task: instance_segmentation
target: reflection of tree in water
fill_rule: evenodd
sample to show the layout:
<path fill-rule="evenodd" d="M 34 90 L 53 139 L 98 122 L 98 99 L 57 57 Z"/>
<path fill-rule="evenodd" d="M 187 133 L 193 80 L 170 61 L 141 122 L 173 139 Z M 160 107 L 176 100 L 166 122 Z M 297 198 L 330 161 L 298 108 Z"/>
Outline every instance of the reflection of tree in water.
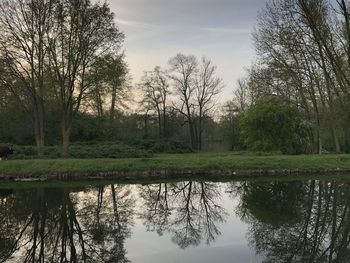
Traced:
<path fill-rule="evenodd" d="M 124 241 L 130 234 L 130 228 L 133 223 L 129 221 L 133 212 L 132 199 L 129 191 L 120 186 L 110 186 L 110 190 L 102 190 L 106 194 L 96 198 L 96 193 L 101 191 L 90 190 L 85 193 L 79 192 L 71 192 L 67 189 L 39 189 L 17 192 L 9 197 L 0 199 L 1 210 L 0 221 L 0 262 L 10 260 L 20 262 L 129 262 L 125 256 Z M 105 229 L 101 235 L 96 234 L 96 229 Z"/>
<path fill-rule="evenodd" d="M 208 244 L 215 240 L 216 236 L 221 234 L 217 224 L 225 222 L 226 212 L 218 203 L 221 198 L 220 189 L 217 184 L 205 182 L 183 182 L 175 184 L 162 184 L 146 186 L 142 186 L 140 190 L 141 196 L 144 201 L 144 210 L 141 214 L 141 218 L 145 220 L 145 225 L 149 231 L 156 231 L 160 236 L 165 232 L 172 232 L 172 240 L 183 249 L 189 246 L 198 246 L 203 239 Z"/>
<path fill-rule="evenodd" d="M 95 190 L 90 191 L 88 195 L 85 194 L 84 207 L 81 211 L 81 215 L 82 221 L 89 231 L 88 231 L 87 236 L 93 241 L 93 245 L 91 246 L 91 254 L 93 254 L 97 243 L 100 248 L 100 258 L 101 262 L 130 262 L 125 257 L 126 251 L 124 247 L 124 242 L 126 238 L 130 237 L 131 233 L 131 227 L 133 224 L 134 205 L 135 201 L 131 196 L 131 192 L 129 188 L 125 186 L 116 186 L 112 185 L 107 188 L 102 186 Z M 93 198 L 88 197 L 92 192 Z"/>
<path fill-rule="evenodd" d="M 254 182 L 238 184 L 232 187 L 240 192 L 241 202 L 238 209 L 238 213 L 242 219 L 250 224 L 249 236 L 250 242 L 256 249 L 257 253 L 265 257 L 265 262 L 349 262 L 350 256 L 350 184 L 341 182 L 310 181 L 308 182 L 297 182 L 283 183 L 279 182 L 269 183 L 258 183 Z"/>

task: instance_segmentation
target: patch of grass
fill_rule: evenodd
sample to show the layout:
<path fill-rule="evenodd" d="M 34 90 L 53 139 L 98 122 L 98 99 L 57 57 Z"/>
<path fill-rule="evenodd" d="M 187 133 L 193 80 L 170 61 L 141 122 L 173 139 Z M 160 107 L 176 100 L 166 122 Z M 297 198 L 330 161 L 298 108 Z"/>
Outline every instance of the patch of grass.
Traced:
<path fill-rule="evenodd" d="M 161 170 L 176 171 L 238 170 L 261 169 L 281 170 L 286 169 L 350 169 L 350 155 L 300 155 L 296 156 L 276 155 L 265 156 L 247 155 L 237 155 L 233 153 L 227 152 L 225 153 L 201 153 L 179 154 L 166 154 L 156 155 L 151 158 L 111 159 L 56 159 L 34 160 L 13 160 L 0 162 L 0 175 L 15 175 L 38 174 L 61 173 L 82 173 L 123 172 L 163 171 Z"/>

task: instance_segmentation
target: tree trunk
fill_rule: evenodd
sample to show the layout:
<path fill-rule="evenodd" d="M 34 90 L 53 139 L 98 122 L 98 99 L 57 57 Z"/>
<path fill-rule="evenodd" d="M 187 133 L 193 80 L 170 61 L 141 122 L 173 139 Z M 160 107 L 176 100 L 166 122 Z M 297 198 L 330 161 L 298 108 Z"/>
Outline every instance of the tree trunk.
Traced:
<path fill-rule="evenodd" d="M 164 102 L 163 107 L 163 137 L 167 137 L 167 132 L 168 134 L 166 126 L 167 125 L 166 110 L 166 106 Z"/>
<path fill-rule="evenodd" d="M 162 127 L 161 112 L 159 108 L 157 109 L 158 121 L 158 128 L 159 138 L 162 138 Z"/>
<path fill-rule="evenodd" d="M 146 113 L 144 117 L 144 139 L 147 139 L 148 137 L 148 113 Z"/>
<path fill-rule="evenodd" d="M 189 120 L 189 128 L 190 138 L 190 142 L 192 150 L 196 150 L 196 143 L 195 134 L 194 125 L 192 121 L 193 120 Z"/>
<path fill-rule="evenodd" d="M 198 133 L 197 137 L 198 139 L 198 150 L 202 150 L 202 119 L 200 116 L 199 122 Z"/>
<path fill-rule="evenodd" d="M 199 117 L 199 121 L 197 135 L 198 133 L 197 137 L 198 143 L 198 150 L 202 150 L 202 131 L 203 119 L 203 115 L 202 106 L 200 106 Z"/>
<path fill-rule="evenodd" d="M 323 150 L 322 136 L 321 125 L 320 115 L 318 107 L 316 100 L 315 99 L 314 104 L 315 109 L 317 124 L 317 154 L 321 155 Z"/>
<path fill-rule="evenodd" d="M 198 127 L 196 122 L 193 122 L 193 137 L 194 145 L 193 147 L 195 150 L 199 150 L 198 143 Z"/>
<path fill-rule="evenodd" d="M 62 139 L 62 157 L 68 157 L 69 155 L 70 138 L 71 124 L 68 124 L 65 118 L 63 117 L 61 125 Z"/>
<path fill-rule="evenodd" d="M 320 122 L 318 118 L 317 123 L 318 121 L 317 126 L 317 153 L 321 155 L 323 150 L 322 139 L 322 134 L 320 125 L 319 121 Z"/>
<path fill-rule="evenodd" d="M 117 88 L 113 87 L 112 94 L 111 102 L 110 113 L 110 122 L 111 126 L 113 121 L 114 121 L 115 115 L 116 99 L 116 89 Z"/>
<path fill-rule="evenodd" d="M 330 116 L 330 120 L 331 130 L 332 138 L 334 143 L 335 151 L 336 153 L 340 153 L 341 151 L 339 141 L 336 130 L 335 124 L 332 116 Z"/>
<path fill-rule="evenodd" d="M 34 130 L 38 156 L 42 156 L 44 155 L 45 137 L 44 113 L 44 107 L 43 102 L 39 99 L 37 98 L 35 102 L 34 117 Z"/>

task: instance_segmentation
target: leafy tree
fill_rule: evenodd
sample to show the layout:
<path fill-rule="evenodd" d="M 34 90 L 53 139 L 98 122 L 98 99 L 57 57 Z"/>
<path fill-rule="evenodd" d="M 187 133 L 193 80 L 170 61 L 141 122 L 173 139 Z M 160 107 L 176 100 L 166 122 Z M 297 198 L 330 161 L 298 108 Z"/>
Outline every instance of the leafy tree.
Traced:
<path fill-rule="evenodd" d="M 65 0 L 60 0 L 53 8 L 54 15 L 51 21 L 52 25 L 48 34 L 49 41 L 48 52 L 52 62 L 49 67 L 54 83 L 57 102 L 60 107 L 61 117 L 61 128 L 63 144 L 63 149 L 62 153 L 64 156 L 68 155 L 72 126 L 74 118 L 79 110 L 83 100 L 90 88 L 90 84 L 87 80 L 88 73 L 95 63 L 97 58 L 118 50 L 123 39 L 123 35 L 116 26 L 114 20 L 114 15 L 110 10 L 106 3 L 102 4 L 100 3 L 94 4 L 88 0 L 69 1 Z"/>
<path fill-rule="evenodd" d="M 280 151 L 285 154 L 296 154 L 308 151 L 307 150 L 308 140 L 307 131 L 308 127 L 307 123 L 303 120 L 302 116 L 297 107 L 294 106 L 277 97 L 272 97 L 259 102 L 248 110 L 241 122 L 242 128 L 242 134 L 248 147 L 253 150 L 270 151 Z"/>

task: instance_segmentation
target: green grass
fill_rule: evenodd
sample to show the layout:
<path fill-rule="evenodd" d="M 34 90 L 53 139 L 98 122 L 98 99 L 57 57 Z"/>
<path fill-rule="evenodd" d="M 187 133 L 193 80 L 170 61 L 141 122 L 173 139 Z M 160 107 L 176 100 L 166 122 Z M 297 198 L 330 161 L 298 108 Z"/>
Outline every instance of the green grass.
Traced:
<path fill-rule="evenodd" d="M 264 169 L 282 170 L 287 169 L 350 169 L 350 155 L 309 155 L 287 156 L 279 155 L 263 156 L 238 154 L 226 152 L 227 153 L 202 153 L 180 154 L 167 154 L 157 155 L 151 158 L 125 159 L 70 159 L 38 160 L 13 160 L 0 162 L 0 175 L 29 175 L 57 173 L 86 173 L 123 172 L 163 171 L 161 170 L 181 171 L 235 170 Z"/>

